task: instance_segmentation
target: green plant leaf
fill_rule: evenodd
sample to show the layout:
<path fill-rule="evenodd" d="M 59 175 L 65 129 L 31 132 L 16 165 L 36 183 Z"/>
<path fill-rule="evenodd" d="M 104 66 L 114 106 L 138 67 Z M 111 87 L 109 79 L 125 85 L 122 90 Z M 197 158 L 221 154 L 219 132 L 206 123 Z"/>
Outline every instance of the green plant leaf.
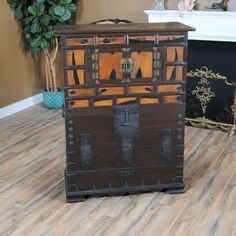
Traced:
<path fill-rule="evenodd" d="M 65 13 L 66 9 L 62 6 L 61 5 L 54 7 L 54 13 L 59 16 L 62 17 Z"/>
<path fill-rule="evenodd" d="M 36 5 L 34 4 L 28 7 L 28 12 L 34 16 L 38 15 L 38 9 Z"/>
<path fill-rule="evenodd" d="M 32 40 L 31 45 L 32 48 L 36 48 L 40 46 L 42 41 L 41 36 L 38 36 L 36 39 Z"/>
<path fill-rule="evenodd" d="M 60 17 L 62 23 L 63 22 L 64 22 L 70 19 L 71 17 L 71 12 L 67 9 L 66 8 L 65 13 L 64 15 Z"/>
<path fill-rule="evenodd" d="M 61 0 L 61 2 L 60 0 L 61 4 L 65 5 L 71 3 L 73 1 L 71 0 Z"/>
<path fill-rule="evenodd" d="M 25 25 L 23 28 L 23 32 L 26 36 L 26 34 L 31 34 L 30 29 L 30 25 Z"/>
<path fill-rule="evenodd" d="M 35 16 L 29 16 L 31 17 L 26 17 L 24 21 L 24 22 L 26 25 L 30 23 L 31 21 L 35 19 Z"/>
<path fill-rule="evenodd" d="M 36 5 L 38 9 L 38 13 L 40 14 L 41 12 L 41 14 L 45 13 L 44 10 L 45 12 L 45 7 L 44 3 L 40 2 L 41 3 L 36 3 Z"/>
<path fill-rule="evenodd" d="M 72 3 L 70 5 L 69 3 L 66 7 L 66 9 L 67 9 L 71 12 L 75 12 L 76 10 L 76 5 Z"/>
<path fill-rule="evenodd" d="M 8 3 L 12 9 L 15 9 L 17 7 L 18 3 L 16 0 L 7 0 Z"/>
<path fill-rule="evenodd" d="M 16 8 L 14 12 L 14 18 L 17 20 L 21 20 L 23 18 L 22 5 L 23 4 L 19 4 Z"/>
<path fill-rule="evenodd" d="M 30 29 L 31 33 L 34 33 L 32 34 L 36 33 L 41 32 L 41 28 L 39 22 L 38 21 L 34 21 L 31 26 Z"/>
<path fill-rule="evenodd" d="M 49 48 L 50 45 L 49 44 L 45 39 L 42 39 L 40 45 L 41 48 L 44 49 Z"/>
<path fill-rule="evenodd" d="M 47 26 L 49 23 L 51 19 L 52 18 L 48 15 L 44 15 L 41 19 L 40 22 L 41 24 Z"/>
<path fill-rule="evenodd" d="M 54 36 L 54 32 L 52 31 L 47 31 L 49 32 L 45 32 L 43 33 L 44 37 L 49 39 L 53 37 Z"/>
<path fill-rule="evenodd" d="M 73 0 L 6 0 L 13 12 L 15 18 L 18 22 L 22 28 L 22 35 L 24 39 L 25 44 L 25 48 L 35 51 L 43 50 L 43 48 L 52 46 L 50 40 L 57 36 L 54 32 L 54 27 L 59 24 L 63 24 L 68 21 L 71 17 L 71 13 L 76 11 L 76 6 L 73 2 L 78 2 Z"/>

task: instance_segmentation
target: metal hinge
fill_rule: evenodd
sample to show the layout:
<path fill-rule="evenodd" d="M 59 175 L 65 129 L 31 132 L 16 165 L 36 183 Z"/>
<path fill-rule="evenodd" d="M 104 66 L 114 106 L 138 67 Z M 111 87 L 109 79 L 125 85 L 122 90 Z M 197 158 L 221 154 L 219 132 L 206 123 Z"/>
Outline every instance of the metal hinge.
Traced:
<path fill-rule="evenodd" d="M 121 59 L 120 63 L 120 67 L 123 73 L 132 72 L 134 68 L 134 63 L 132 58 L 124 58 L 126 59 Z"/>

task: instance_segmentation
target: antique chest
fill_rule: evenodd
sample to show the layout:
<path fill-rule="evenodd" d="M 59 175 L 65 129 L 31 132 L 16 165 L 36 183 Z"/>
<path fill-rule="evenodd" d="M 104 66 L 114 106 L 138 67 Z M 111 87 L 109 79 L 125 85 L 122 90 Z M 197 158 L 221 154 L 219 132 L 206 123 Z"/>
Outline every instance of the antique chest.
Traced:
<path fill-rule="evenodd" d="M 67 156 L 65 174 L 67 202 L 79 201 L 88 196 L 132 193 L 157 190 L 168 190 L 172 192 L 184 192 L 183 171 L 184 138 L 185 96 L 185 81 L 187 50 L 187 36 L 189 31 L 195 29 L 179 23 L 156 23 L 152 24 L 97 25 L 87 25 L 65 26 L 56 29 L 61 36 L 64 76 L 65 105 L 64 109 L 66 132 L 66 152 Z"/>

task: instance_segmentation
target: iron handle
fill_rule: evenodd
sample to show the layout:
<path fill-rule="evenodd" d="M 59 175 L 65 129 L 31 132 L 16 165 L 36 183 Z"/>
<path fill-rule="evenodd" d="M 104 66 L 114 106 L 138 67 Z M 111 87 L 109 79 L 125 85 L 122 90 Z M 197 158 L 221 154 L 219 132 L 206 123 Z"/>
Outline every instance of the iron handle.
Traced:
<path fill-rule="evenodd" d="M 81 39 L 81 44 L 87 44 L 88 43 L 88 39 Z"/>
<path fill-rule="evenodd" d="M 153 90 L 151 88 L 147 87 L 145 87 L 145 90 L 149 92 L 153 92 Z"/>
<path fill-rule="evenodd" d="M 103 43 L 110 43 L 111 41 L 112 40 L 108 38 L 104 38 Z"/>
<path fill-rule="evenodd" d="M 124 117 L 125 115 L 124 120 L 124 124 L 122 125 L 127 126 L 131 126 L 129 116 L 129 112 L 131 112 L 127 109 L 125 110 L 124 111 Z"/>
<path fill-rule="evenodd" d="M 105 93 L 107 90 L 108 89 L 102 89 L 98 92 L 101 94 Z"/>

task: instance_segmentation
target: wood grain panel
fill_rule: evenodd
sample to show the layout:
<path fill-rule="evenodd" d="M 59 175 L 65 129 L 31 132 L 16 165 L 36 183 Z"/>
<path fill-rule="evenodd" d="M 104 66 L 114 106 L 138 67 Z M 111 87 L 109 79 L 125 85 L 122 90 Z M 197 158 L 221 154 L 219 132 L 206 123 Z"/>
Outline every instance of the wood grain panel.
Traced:
<path fill-rule="evenodd" d="M 70 100 L 69 103 L 69 107 L 72 108 L 81 108 L 88 107 L 89 105 L 89 100 Z"/>
<path fill-rule="evenodd" d="M 84 37 L 86 38 L 67 38 L 66 40 L 66 44 L 69 46 L 80 46 L 89 45 L 93 45 L 94 43 L 94 38 L 88 38 Z"/>
<path fill-rule="evenodd" d="M 113 102 L 112 99 L 106 99 L 108 100 L 94 101 L 94 105 L 95 107 L 106 106 L 112 106 Z"/>
<path fill-rule="evenodd" d="M 70 97 L 81 96 L 81 97 L 83 96 L 87 97 L 85 96 L 93 96 L 95 93 L 95 89 L 93 88 L 80 88 L 78 89 L 68 89 L 68 93 Z"/>
<path fill-rule="evenodd" d="M 141 104 L 158 104 L 159 103 L 159 99 L 157 98 L 141 98 L 140 101 Z"/>
<path fill-rule="evenodd" d="M 176 92 L 179 90 L 177 89 L 181 87 L 181 85 L 159 85 L 157 86 L 157 90 L 160 94 L 160 92 Z"/>
<path fill-rule="evenodd" d="M 78 78 L 81 86 L 82 85 L 85 83 L 84 76 L 84 70 L 78 70 L 72 71 L 74 70 L 68 70 L 67 73 L 68 81 L 68 85 L 76 85 L 75 80 L 74 73 L 77 73 Z"/>
<path fill-rule="evenodd" d="M 167 61 L 170 62 L 177 62 L 184 61 L 184 47 L 167 47 Z"/>
<path fill-rule="evenodd" d="M 116 73 L 116 79 L 121 79 L 123 78 L 123 74 L 120 67 L 120 62 L 123 56 L 121 52 L 117 52 L 113 53 L 99 53 L 99 75 L 101 80 L 109 80 L 112 70 L 114 69 Z"/>
<path fill-rule="evenodd" d="M 183 78 L 183 66 L 167 66 L 166 75 L 166 80 L 168 81 L 172 80 L 175 81 L 182 80 Z"/>
<path fill-rule="evenodd" d="M 121 104 L 127 102 L 132 102 L 137 100 L 136 97 L 128 97 L 124 98 L 117 98 L 117 104 Z"/>
<path fill-rule="evenodd" d="M 132 52 L 131 55 L 132 60 L 133 58 L 134 64 L 134 68 L 131 73 L 131 79 L 136 77 L 138 70 L 141 69 L 142 74 L 142 78 L 151 78 L 152 76 L 152 70 L 153 66 L 152 63 L 153 59 L 152 52 Z"/>
<path fill-rule="evenodd" d="M 73 55 L 74 52 L 74 61 L 75 59 L 74 63 L 76 63 L 73 65 L 84 65 L 84 50 L 68 50 L 66 51 L 67 57 L 67 65 L 72 65 L 73 63 L 72 61 Z"/>

